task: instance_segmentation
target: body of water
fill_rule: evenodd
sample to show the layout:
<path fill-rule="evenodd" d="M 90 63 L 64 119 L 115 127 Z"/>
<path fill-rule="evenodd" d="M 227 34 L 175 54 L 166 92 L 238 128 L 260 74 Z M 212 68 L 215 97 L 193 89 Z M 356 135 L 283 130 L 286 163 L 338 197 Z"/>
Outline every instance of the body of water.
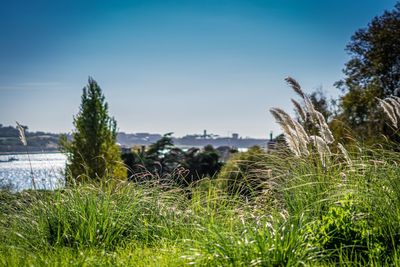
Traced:
<path fill-rule="evenodd" d="M 33 188 L 32 178 L 34 180 L 37 189 L 53 189 L 65 186 L 64 185 L 64 171 L 66 160 L 65 154 L 57 153 L 40 153 L 38 154 L 29 154 L 29 158 L 27 154 L 14 154 L 0 155 L 0 186 L 11 188 L 12 190 L 19 191 Z"/>

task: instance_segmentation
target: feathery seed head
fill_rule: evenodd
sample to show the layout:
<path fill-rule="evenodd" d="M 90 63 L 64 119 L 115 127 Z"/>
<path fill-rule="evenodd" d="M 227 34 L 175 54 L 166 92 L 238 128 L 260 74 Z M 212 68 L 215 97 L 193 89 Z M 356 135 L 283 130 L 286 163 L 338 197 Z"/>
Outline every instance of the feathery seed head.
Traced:
<path fill-rule="evenodd" d="M 318 126 L 320 135 L 324 140 L 326 143 L 330 144 L 334 142 L 334 138 L 332 133 L 329 128 L 323 115 L 319 111 L 315 111 L 316 116 L 318 120 Z"/>
<path fill-rule="evenodd" d="M 21 142 L 24 146 L 27 146 L 27 141 L 25 135 L 25 131 L 23 127 L 17 122 L 16 121 L 17 126 L 16 127 L 19 132 L 19 138 Z"/>
<path fill-rule="evenodd" d="M 352 162 L 348 153 L 348 152 L 344 146 L 340 143 L 339 142 L 337 146 L 338 148 L 341 152 L 346 161 L 347 161 L 348 165 L 352 165 Z"/>
<path fill-rule="evenodd" d="M 305 95 L 301 88 L 301 87 L 297 81 L 293 78 L 289 76 L 285 78 L 285 80 L 297 94 L 303 98 L 304 98 Z"/>
<path fill-rule="evenodd" d="M 292 102 L 295 108 L 295 110 L 302 122 L 306 121 L 306 112 L 300 104 L 300 103 L 293 99 L 291 99 Z"/>
<path fill-rule="evenodd" d="M 324 167 L 325 165 L 325 160 L 327 156 L 331 156 L 331 152 L 327 143 L 319 136 L 312 135 L 314 136 L 310 136 L 310 140 L 314 146 L 316 148 L 322 163 Z"/>
<path fill-rule="evenodd" d="M 393 108 L 391 104 L 384 100 L 377 98 L 378 101 L 380 106 L 381 106 L 385 113 L 389 118 L 391 122 L 393 127 L 398 128 L 397 123 L 397 119 Z"/>
<path fill-rule="evenodd" d="M 286 114 L 283 110 L 276 108 L 271 108 L 270 111 L 276 121 L 281 127 L 282 128 L 285 140 L 289 148 L 295 155 L 299 157 L 301 155 L 300 146 L 298 142 L 298 140 L 297 135 L 292 122 L 290 116 Z"/>
<path fill-rule="evenodd" d="M 394 113 L 396 117 L 397 121 L 399 121 L 400 117 L 400 102 L 396 99 L 393 97 L 389 97 L 391 98 L 386 98 L 385 101 L 391 104 L 392 108 L 393 106 Z"/>

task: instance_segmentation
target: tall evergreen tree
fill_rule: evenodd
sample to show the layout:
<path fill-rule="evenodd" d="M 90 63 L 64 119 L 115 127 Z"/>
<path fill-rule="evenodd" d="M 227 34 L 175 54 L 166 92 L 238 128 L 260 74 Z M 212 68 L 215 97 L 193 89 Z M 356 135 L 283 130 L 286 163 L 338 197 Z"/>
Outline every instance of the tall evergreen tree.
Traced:
<path fill-rule="evenodd" d="M 125 171 L 121 161 L 119 148 L 116 143 L 116 120 L 108 115 L 108 106 L 102 93 L 101 89 L 93 78 L 89 77 L 88 84 L 83 90 L 79 112 L 74 119 L 75 130 L 72 135 L 72 141 L 67 141 L 65 135 L 61 140 L 60 144 L 63 152 L 67 155 L 66 178 L 67 184 L 79 183 L 89 181 L 100 181 L 107 178 L 121 178 L 125 177 Z"/>

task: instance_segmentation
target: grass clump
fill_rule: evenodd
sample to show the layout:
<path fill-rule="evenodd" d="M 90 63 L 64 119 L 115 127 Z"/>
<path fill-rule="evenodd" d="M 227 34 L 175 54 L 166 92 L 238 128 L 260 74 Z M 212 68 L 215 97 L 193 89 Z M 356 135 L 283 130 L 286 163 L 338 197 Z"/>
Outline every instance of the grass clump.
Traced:
<path fill-rule="evenodd" d="M 309 245 L 307 232 L 301 220 L 296 220 L 289 218 L 284 214 L 275 214 L 274 216 L 262 217 L 247 219 L 242 218 L 235 231 L 228 231 L 217 227 L 206 232 L 201 239 L 197 240 L 194 256 L 191 258 L 197 265 L 204 266 L 291 266 L 314 262 L 318 256 L 315 249 Z"/>
<path fill-rule="evenodd" d="M 175 238 L 179 237 L 173 232 L 182 233 L 181 229 L 177 230 L 175 225 L 185 219 L 183 215 L 169 211 L 173 206 L 186 204 L 178 200 L 179 197 L 169 198 L 169 193 L 162 194 L 156 189 L 141 189 L 130 185 L 125 187 L 113 190 L 107 189 L 101 189 L 89 186 L 47 193 L 52 197 L 45 198 L 37 197 L 35 202 L 25 204 L 24 209 L 10 217 L 16 229 L 14 236 L 20 244 L 25 244 L 27 248 L 35 247 L 40 248 L 48 246 L 79 248 L 100 248 L 112 250 L 121 245 L 134 241 L 149 245 L 163 238 L 169 238 L 172 234 Z M 23 242 L 27 239 L 31 242 Z M 178 203 L 169 202 L 173 200 Z"/>

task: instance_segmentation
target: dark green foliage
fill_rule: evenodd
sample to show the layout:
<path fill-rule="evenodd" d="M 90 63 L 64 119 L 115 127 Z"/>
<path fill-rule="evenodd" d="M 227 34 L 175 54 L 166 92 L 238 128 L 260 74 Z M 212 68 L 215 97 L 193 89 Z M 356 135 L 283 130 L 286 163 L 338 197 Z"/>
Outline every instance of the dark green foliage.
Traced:
<path fill-rule="evenodd" d="M 400 50 L 400 44 L 398 40 L 400 39 L 400 3 L 397 3 L 393 11 L 386 11 L 382 16 L 376 17 L 369 23 L 367 28 L 358 30 L 352 37 L 351 41 L 346 48 L 351 57 L 344 70 L 345 78 L 337 83 L 336 86 L 346 93 L 341 99 L 342 114 L 338 117 L 349 125 L 358 137 L 367 138 L 374 138 L 380 133 L 391 134 L 391 129 L 385 126 L 382 117 L 382 112 L 378 109 L 376 97 L 381 98 L 393 95 L 400 96 Z"/>
<path fill-rule="evenodd" d="M 107 177 L 123 178 L 125 172 L 121 163 L 119 148 L 116 144 L 116 121 L 108 115 L 108 106 L 100 88 L 95 80 L 89 78 L 88 84 L 83 90 L 80 109 L 78 114 L 74 119 L 75 130 L 72 134 L 72 141 L 68 141 L 65 135 L 60 141 L 61 149 L 67 156 L 68 162 L 66 168 L 66 180 L 69 185 L 86 181 L 100 181 Z"/>
<path fill-rule="evenodd" d="M 181 166 L 188 170 L 188 173 L 185 180 L 180 182 L 184 184 L 184 185 L 188 185 L 204 177 L 214 177 L 220 170 L 222 166 L 222 162 L 219 161 L 219 155 L 218 151 L 214 149 L 211 145 L 207 145 L 202 151 L 197 148 L 192 148 L 184 153 L 183 158 L 181 162 Z"/>
<path fill-rule="evenodd" d="M 171 183 L 183 186 L 187 186 L 194 182 L 206 177 L 213 177 L 221 168 L 222 164 L 219 159 L 219 153 L 211 146 L 207 146 L 202 150 L 195 148 L 184 151 L 174 146 L 169 133 L 165 135 L 155 143 L 149 146 L 147 150 L 143 147 L 139 150 L 126 153 L 122 155 L 124 162 L 128 168 L 128 179 L 140 182 L 145 181 L 152 180 L 156 177 L 159 182 L 170 184 Z"/>
<path fill-rule="evenodd" d="M 132 151 L 128 153 L 122 153 L 121 157 L 124 163 L 127 167 L 127 175 L 129 180 L 136 180 L 136 176 L 141 173 L 145 172 L 146 168 L 144 165 L 144 145 L 143 148 L 138 151 Z"/>
<path fill-rule="evenodd" d="M 159 140 L 155 143 L 149 146 L 148 150 L 145 151 L 145 155 L 142 159 L 146 170 L 155 175 L 162 176 L 167 173 L 171 173 L 177 166 L 175 157 L 179 157 L 180 150 L 175 149 L 171 137 L 172 133 L 167 133 Z"/>
<path fill-rule="evenodd" d="M 381 244 L 379 231 L 378 227 L 374 226 L 370 219 L 370 215 L 360 209 L 360 205 L 355 205 L 352 195 L 347 195 L 344 199 L 338 202 L 336 206 L 331 206 L 325 215 L 319 220 L 313 222 L 310 228 L 310 232 L 316 240 L 316 244 L 333 257 L 337 258 L 339 253 L 345 254 L 349 256 L 354 255 L 365 258 L 371 257 L 372 258 L 379 257 L 385 249 L 385 244 Z"/>
<path fill-rule="evenodd" d="M 144 146 L 137 151 L 132 151 L 129 153 L 124 153 L 122 156 L 123 161 L 127 167 L 128 179 L 140 182 L 148 180 L 154 180 L 154 176 L 160 178 L 167 174 L 171 173 L 178 165 L 178 161 L 181 151 L 173 146 L 171 137 L 171 133 L 168 133 L 155 143 L 149 146 L 147 151 Z"/>

